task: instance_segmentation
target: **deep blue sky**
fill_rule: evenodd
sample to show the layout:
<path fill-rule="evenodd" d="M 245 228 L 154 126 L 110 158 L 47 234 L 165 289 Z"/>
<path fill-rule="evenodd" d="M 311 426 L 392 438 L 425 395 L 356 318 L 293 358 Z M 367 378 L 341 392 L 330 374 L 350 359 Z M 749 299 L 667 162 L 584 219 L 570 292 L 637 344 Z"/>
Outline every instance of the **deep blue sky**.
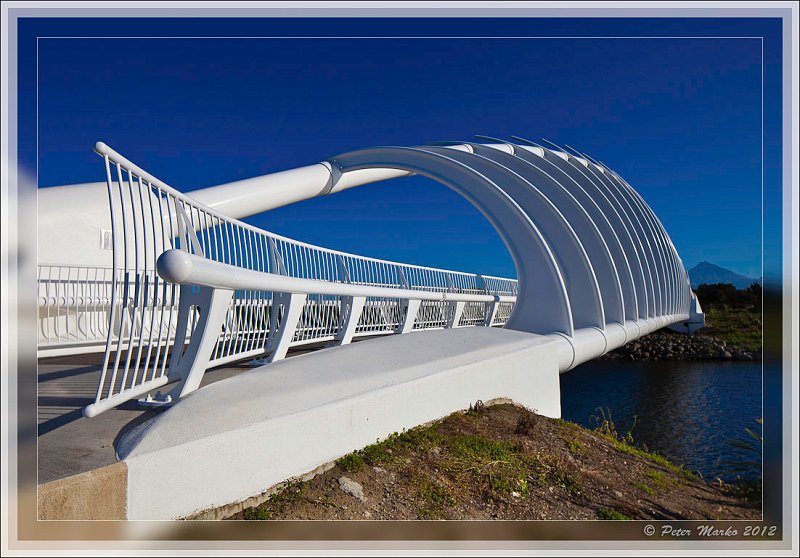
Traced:
<path fill-rule="evenodd" d="M 184 191 L 317 162 L 343 151 L 376 145 L 415 145 L 437 140 L 470 140 L 475 133 L 506 137 L 512 134 L 573 145 L 604 161 L 637 188 L 664 223 L 688 268 L 705 259 L 750 276 L 761 274 L 761 104 L 762 56 L 760 39 L 651 39 L 647 38 L 449 39 L 75 39 L 42 38 L 38 44 L 38 146 L 40 187 L 103 179 L 104 171 L 91 146 L 101 139 L 169 184 Z M 514 268 L 498 236 L 477 211 L 450 190 L 420 177 L 368 186 L 269 212 L 250 220 L 269 230 L 316 244 L 394 260 L 511 276 Z M 178 34 L 417 35 L 660 35 L 769 35 L 767 118 L 774 148 L 779 138 L 779 27 L 766 21 L 662 20 L 495 21 L 480 27 L 477 21 L 408 22 L 405 26 L 359 22 L 261 22 L 229 20 L 222 28 L 207 21 L 113 25 L 81 20 L 69 26 L 70 35 L 155 35 Z M 779 158 L 767 160 L 767 181 L 777 189 Z M 63 35 L 56 24 L 35 34 Z"/>

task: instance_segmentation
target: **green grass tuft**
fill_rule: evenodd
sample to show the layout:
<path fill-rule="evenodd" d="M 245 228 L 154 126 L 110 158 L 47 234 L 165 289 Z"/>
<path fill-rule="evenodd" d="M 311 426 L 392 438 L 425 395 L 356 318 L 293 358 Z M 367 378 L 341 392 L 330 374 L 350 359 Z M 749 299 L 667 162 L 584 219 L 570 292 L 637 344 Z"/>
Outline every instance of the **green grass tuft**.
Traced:
<path fill-rule="evenodd" d="M 268 520 L 272 519 L 274 513 L 281 510 L 287 505 L 292 503 L 300 499 L 307 484 L 307 481 L 296 481 L 288 484 L 271 496 L 269 499 L 258 506 L 243 510 L 242 515 L 243 519 L 250 520 Z"/>
<path fill-rule="evenodd" d="M 652 481 L 656 488 L 663 490 L 667 489 L 670 485 L 675 483 L 675 481 L 668 477 L 664 472 L 656 470 L 650 470 L 644 474 Z"/>
<path fill-rule="evenodd" d="M 601 508 L 596 512 L 600 519 L 607 520 L 629 520 L 629 517 L 615 510 L 607 508 Z"/>
<path fill-rule="evenodd" d="M 569 451 L 576 457 L 581 457 L 585 456 L 586 452 L 586 448 L 577 440 L 573 438 L 570 438 L 566 440 Z"/>
<path fill-rule="evenodd" d="M 432 505 L 437 506 L 442 506 L 451 507 L 457 502 L 450 492 L 442 485 L 433 481 L 428 481 L 424 483 L 419 492 L 421 498 Z"/>
<path fill-rule="evenodd" d="M 354 452 L 343 457 L 337 460 L 336 464 L 346 471 L 349 472 L 359 472 L 364 466 L 364 459 L 358 452 Z"/>
<path fill-rule="evenodd" d="M 689 481 L 694 481 L 698 480 L 698 476 L 682 466 L 674 464 L 659 454 L 641 449 L 626 443 L 612 440 L 615 448 L 622 453 L 640 457 L 662 466 L 671 472 Z"/>
<path fill-rule="evenodd" d="M 454 456 L 460 459 L 471 462 L 494 461 L 505 461 L 509 460 L 511 456 L 520 450 L 516 443 L 504 441 L 498 441 L 479 436 L 462 434 L 447 440 L 447 444 L 448 448 Z"/>
<path fill-rule="evenodd" d="M 446 509 L 455 506 L 457 502 L 455 498 L 446 487 L 432 480 L 426 479 L 421 482 L 418 493 L 418 497 L 423 501 L 423 505 L 419 508 L 418 513 L 420 517 L 428 519 L 440 519 L 444 517 Z"/>

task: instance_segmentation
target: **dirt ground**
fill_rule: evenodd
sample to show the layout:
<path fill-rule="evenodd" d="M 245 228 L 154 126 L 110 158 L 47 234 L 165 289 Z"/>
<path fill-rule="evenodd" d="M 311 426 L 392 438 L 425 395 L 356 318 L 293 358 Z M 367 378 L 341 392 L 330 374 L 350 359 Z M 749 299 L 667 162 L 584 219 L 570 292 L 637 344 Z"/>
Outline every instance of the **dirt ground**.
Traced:
<path fill-rule="evenodd" d="M 638 449 L 620 437 L 609 423 L 602 431 L 590 431 L 572 423 L 543 417 L 508 403 L 486 407 L 480 401 L 472 410 L 453 414 L 432 424 L 402 433 L 339 460 L 334 468 L 307 481 L 292 483 L 259 506 L 246 509 L 230 519 L 367 519 L 382 520 L 433 519 L 761 519 L 760 503 L 738 496 L 733 487 L 705 482 L 690 472 L 654 454 Z"/>

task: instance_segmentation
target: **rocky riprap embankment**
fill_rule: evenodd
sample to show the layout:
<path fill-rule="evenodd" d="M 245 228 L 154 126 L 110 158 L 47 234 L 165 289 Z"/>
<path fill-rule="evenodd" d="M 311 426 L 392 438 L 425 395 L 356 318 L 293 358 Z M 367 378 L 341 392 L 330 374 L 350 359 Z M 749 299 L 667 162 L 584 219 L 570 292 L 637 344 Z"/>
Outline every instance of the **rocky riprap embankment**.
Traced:
<path fill-rule="evenodd" d="M 658 331 L 631 342 L 605 355 L 601 358 L 611 360 L 643 361 L 658 360 L 759 360 L 760 356 L 729 344 L 714 336 L 699 334 L 687 335 L 662 331 Z"/>

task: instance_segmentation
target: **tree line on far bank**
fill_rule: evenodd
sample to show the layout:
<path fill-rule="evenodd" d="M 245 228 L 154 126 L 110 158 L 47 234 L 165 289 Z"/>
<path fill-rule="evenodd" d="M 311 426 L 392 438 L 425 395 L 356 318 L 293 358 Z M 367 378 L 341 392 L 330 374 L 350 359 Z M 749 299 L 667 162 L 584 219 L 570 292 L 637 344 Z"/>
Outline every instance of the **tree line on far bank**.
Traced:
<path fill-rule="evenodd" d="M 762 300 L 762 288 L 761 284 L 757 282 L 753 282 L 750 286 L 744 289 L 738 289 L 732 284 L 727 283 L 701 284 L 695 289 L 697 295 L 703 308 L 707 309 L 725 307 L 750 307 L 754 306 L 760 308 Z"/>

